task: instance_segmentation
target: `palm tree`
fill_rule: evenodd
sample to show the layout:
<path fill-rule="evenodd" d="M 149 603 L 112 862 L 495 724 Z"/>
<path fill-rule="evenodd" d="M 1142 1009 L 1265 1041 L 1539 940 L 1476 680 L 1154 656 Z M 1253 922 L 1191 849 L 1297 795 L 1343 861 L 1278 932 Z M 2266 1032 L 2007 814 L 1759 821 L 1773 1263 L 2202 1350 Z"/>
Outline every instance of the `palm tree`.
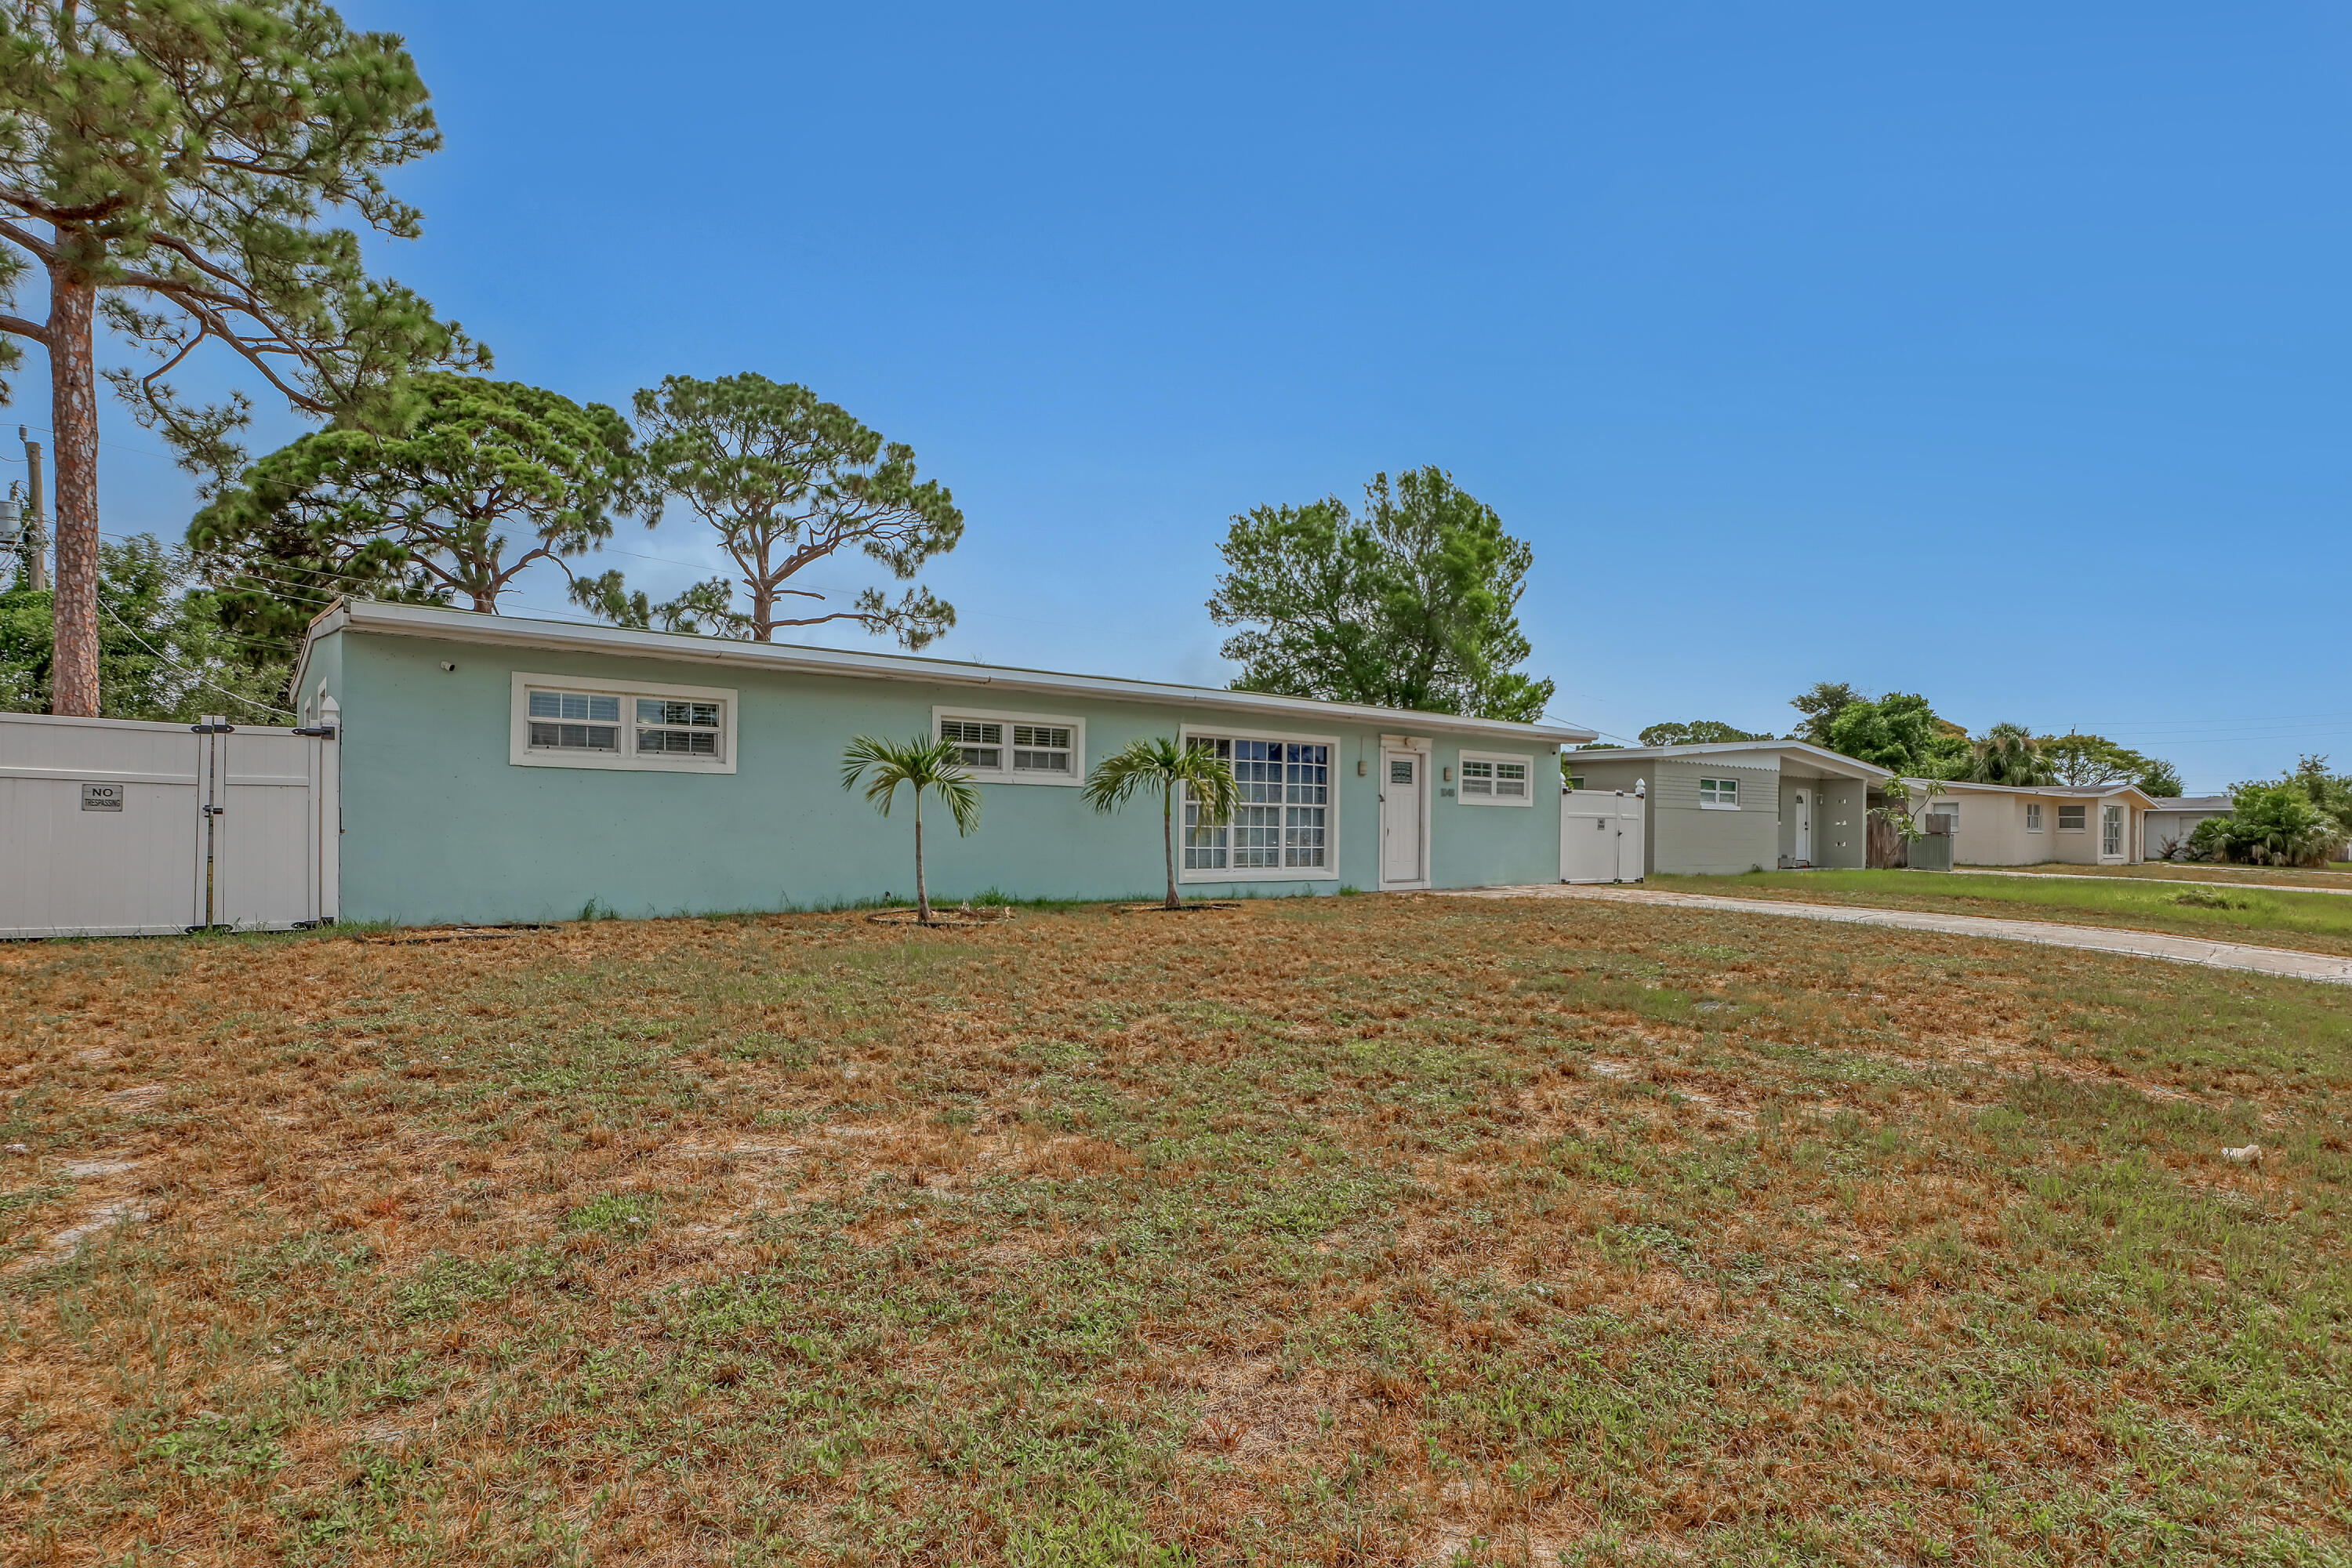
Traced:
<path fill-rule="evenodd" d="M 902 783 L 913 787 L 915 816 L 915 850 L 918 920 L 926 925 L 932 922 L 924 874 L 921 801 L 925 790 L 935 790 L 945 799 L 960 835 L 969 835 L 978 825 L 982 798 L 961 763 L 960 747 L 950 742 L 919 737 L 906 742 L 892 742 L 867 735 L 855 738 L 844 753 L 842 784 L 848 791 L 866 782 L 866 795 L 884 816 L 889 815 L 897 789 Z"/>
<path fill-rule="evenodd" d="M 1239 805 L 1239 791 L 1230 764 L 1205 746 L 1188 746 L 1163 737 L 1139 739 L 1100 763 L 1089 775 L 1081 794 L 1097 811 L 1106 812 L 1123 805 L 1139 792 L 1157 786 L 1163 795 L 1163 840 L 1166 856 L 1167 883 L 1165 909 L 1181 908 L 1177 889 L 1173 809 L 1179 789 L 1188 790 L 1195 807 L 1195 826 L 1214 827 L 1229 821 Z"/>
<path fill-rule="evenodd" d="M 1968 777 L 1970 782 L 2013 785 L 2036 785 L 2055 783 L 2055 773 L 2029 730 L 2013 722 L 1991 725 L 1982 739 L 1972 744 Z"/>

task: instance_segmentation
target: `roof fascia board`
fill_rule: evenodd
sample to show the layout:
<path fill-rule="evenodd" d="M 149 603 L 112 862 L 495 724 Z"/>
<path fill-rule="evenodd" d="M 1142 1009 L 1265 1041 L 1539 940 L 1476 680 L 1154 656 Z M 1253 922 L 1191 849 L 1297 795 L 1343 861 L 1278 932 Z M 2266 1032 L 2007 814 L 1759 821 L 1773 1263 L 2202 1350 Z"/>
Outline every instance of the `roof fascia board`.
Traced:
<path fill-rule="evenodd" d="M 1569 726 L 1537 725 L 1152 682 L 908 658 L 790 645 L 761 644 L 498 616 L 426 607 L 363 602 L 347 605 L 340 617 L 321 616 L 310 637 L 342 629 L 431 638 L 607 654 L 706 665 L 731 665 L 857 679 L 916 681 L 974 688 L 1088 696 L 1112 700 L 1207 708 L 1251 714 L 1395 725 L 1399 718 L 1411 717 L 1412 728 L 1557 743 L 1593 739 L 1593 731 Z"/>

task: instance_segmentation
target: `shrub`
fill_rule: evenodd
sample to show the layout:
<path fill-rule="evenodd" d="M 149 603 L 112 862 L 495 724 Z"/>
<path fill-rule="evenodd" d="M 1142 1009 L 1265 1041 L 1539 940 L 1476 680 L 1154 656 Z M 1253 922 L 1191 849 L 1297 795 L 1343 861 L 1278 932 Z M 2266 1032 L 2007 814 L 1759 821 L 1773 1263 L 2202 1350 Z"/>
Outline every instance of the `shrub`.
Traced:
<path fill-rule="evenodd" d="M 2288 784 L 2244 784 L 2234 790 L 2231 814 L 2201 821 L 2189 837 L 2189 852 L 2196 858 L 2258 865 L 2307 866 L 2324 865 L 2343 835 L 2335 818 L 2314 804 L 2308 795 Z"/>

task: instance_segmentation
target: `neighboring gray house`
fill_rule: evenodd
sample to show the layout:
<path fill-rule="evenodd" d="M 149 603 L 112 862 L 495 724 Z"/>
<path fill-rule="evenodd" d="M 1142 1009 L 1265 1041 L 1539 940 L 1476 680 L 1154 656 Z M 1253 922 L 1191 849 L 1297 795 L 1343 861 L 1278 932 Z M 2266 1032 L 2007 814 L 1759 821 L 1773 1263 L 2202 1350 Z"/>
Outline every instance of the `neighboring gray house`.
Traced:
<path fill-rule="evenodd" d="M 2234 802 L 2228 795 L 2158 798 L 2145 814 L 2143 852 L 2147 860 L 2165 859 L 2167 844 L 2174 844 L 2184 849 L 2196 826 L 2207 818 L 2230 815 Z"/>
<path fill-rule="evenodd" d="M 1764 741 L 1657 747 L 1577 750 L 1563 758 L 1571 788 L 1645 791 L 1649 816 L 1643 861 L 1645 874 L 1735 874 L 1754 869 L 1807 867 L 1862 868 L 1866 865 L 1868 792 L 1891 778 L 1890 772 L 1802 742 Z"/>

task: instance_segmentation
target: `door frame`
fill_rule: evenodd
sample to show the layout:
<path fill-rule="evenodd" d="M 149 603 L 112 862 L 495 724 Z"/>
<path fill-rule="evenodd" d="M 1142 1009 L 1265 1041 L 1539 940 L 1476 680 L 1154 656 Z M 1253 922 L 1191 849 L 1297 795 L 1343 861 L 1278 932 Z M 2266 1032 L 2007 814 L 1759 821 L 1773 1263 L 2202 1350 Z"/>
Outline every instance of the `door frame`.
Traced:
<path fill-rule="evenodd" d="M 1431 823 L 1433 796 L 1431 779 L 1433 749 L 1429 739 L 1382 734 L 1380 738 L 1375 792 L 1381 827 L 1376 861 L 1377 886 L 1381 891 L 1426 889 L 1431 887 Z M 1419 879 L 1412 880 L 1391 880 L 1387 875 L 1386 848 L 1388 838 L 1387 795 L 1389 791 L 1388 763 L 1391 755 L 1412 756 L 1416 762 L 1416 788 L 1419 794 Z"/>
<path fill-rule="evenodd" d="M 1791 856 L 1801 866 L 1811 866 L 1811 855 L 1812 847 L 1814 807 L 1818 792 L 1817 787 L 1809 784 L 1801 784 L 1795 786 L 1796 805 L 1799 815 L 1791 838 L 1792 848 L 1801 851 Z"/>

